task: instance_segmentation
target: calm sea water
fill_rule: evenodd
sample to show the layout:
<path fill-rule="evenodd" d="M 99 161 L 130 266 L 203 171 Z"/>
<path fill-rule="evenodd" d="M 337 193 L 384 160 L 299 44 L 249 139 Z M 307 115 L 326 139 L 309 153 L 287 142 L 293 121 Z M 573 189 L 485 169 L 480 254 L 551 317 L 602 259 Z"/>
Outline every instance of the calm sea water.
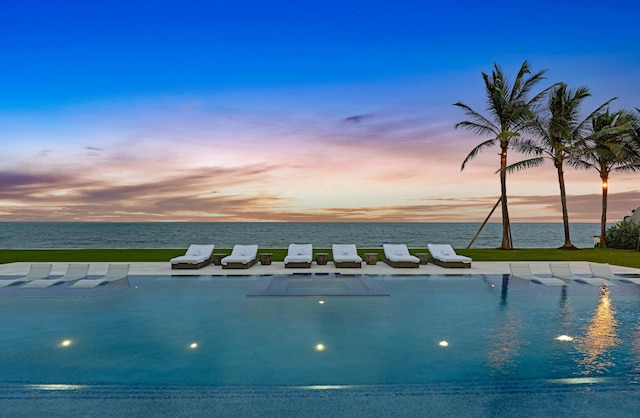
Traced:
<path fill-rule="evenodd" d="M 263 247 L 285 247 L 291 243 L 310 243 L 318 247 L 328 247 L 335 243 L 354 243 L 360 247 L 379 247 L 384 243 L 404 243 L 411 247 L 425 247 L 429 243 L 449 243 L 458 249 L 468 246 L 480 227 L 480 223 L 273 223 L 267 222 L 247 223 L 243 222 L 233 223 L 86 223 L 36 222 L 18 223 L 2 222 L 0 226 L 0 248 L 182 248 L 194 243 L 211 243 L 219 247 L 230 247 L 236 244 L 257 244 Z M 562 223 L 512 223 L 513 245 L 518 248 L 554 248 L 564 244 Z M 599 223 L 575 223 L 570 225 L 573 245 L 584 248 L 593 247 L 593 237 L 599 234 Z M 488 223 L 474 242 L 472 248 L 498 248 L 501 243 L 501 223 Z"/>

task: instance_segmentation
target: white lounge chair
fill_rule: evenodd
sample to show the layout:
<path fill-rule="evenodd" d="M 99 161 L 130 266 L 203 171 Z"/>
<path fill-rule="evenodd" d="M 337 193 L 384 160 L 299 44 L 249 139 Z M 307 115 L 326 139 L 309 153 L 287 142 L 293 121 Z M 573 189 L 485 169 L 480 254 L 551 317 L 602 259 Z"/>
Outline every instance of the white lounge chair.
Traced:
<path fill-rule="evenodd" d="M 576 276 L 571 269 L 569 263 L 551 263 L 550 268 L 553 276 L 561 279 L 567 281 L 573 280 L 578 282 L 596 286 L 600 286 L 611 283 L 607 280 L 600 278 L 595 277 L 593 278 L 585 278 L 580 276 Z"/>
<path fill-rule="evenodd" d="M 332 251 L 334 264 L 336 268 L 361 268 L 362 263 L 362 259 L 357 252 L 357 248 L 355 244 L 332 244 Z"/>
<path fill-rule="evenodd" d="M 254 265 L 257 261 L 256 256 L 257 258 L 258 245 L 234 245 L 232 252 L 229 256 L 222 258 L 221 263 L 223 269 L 247 269 Z"/>
<path fill-rule="evenodd" d="M 290 244 L 288 248 L 288 252 L 286 257 L 284 258 L 285 268 L 310 268 L 312 263 L 313 255 L 313 249 L 312 244 Z"/>
<path fill-rule="evenodd" d="M 74 289 L 83 288 L 94 288 L 100 285 L 109 284 L 123 280 L 124 280 L 128 277 L 129 265 L 127 264 L 110 264 L 108 268 L 107 273 L 103 277 L 95 279 L 83 279 L 76 282 L 69 287 Z"/>
<path fill-rule="evenodd" d="M 610 281 L 616 279 L 626 283 L 628 283 L 640 285 L 640 278 L 632 278 L 618 275 L 612 272 L 610 268 L 609 264 L 590 263 L 589 265 L 591 272 L 595 278 L 602 278 Z"/>
<path fill-rule="evenodd" d="M 211 257 L 215 247 L 214 245 L 203 245 L 191 244 L 184 255 L 173 258 L 170 260 L 172 269 L 198 269 L 211 263 Z"/>
<path fill-rule="evenodd" d="M 420 258 L 411 255 L 406 245 L 404 244 L 383 244 L 383 248 L 385 256 L 384 262 L 395 268 L 419 268 Z"/>
<path fill-rule="evenodd" d="M 4 280 L 0 280 L 0 288 L 29 282 L 35 280 L 48 278 L 51 271 L 52 265 L 50 264 L 32 264 L 26 276 L 20 278 L 14 279 Z"/>
<path fill-rule="evenodd" d="M 89 270 L 89 264 L 69 264 L 65 273 L 62 277 L 54 279 L 39 279 L 31 281 L 21 287 L 23 288 L 45 288 L 64 283 L 72 283 L 86 278 Z"/>
<path fill-rule="evenodd" d="M 567 286 L 568 283 L 558 278 L 553 277 L 551 278 L 534 275 L 531 271 L 529 263 L 510 263 L 509 265 L 512 277 L 548 286 Z"/>
<path fill-rule="evenodd" d="M 430 255 L 430 261 L 437 265 L 448 268 L 471 268 L 472 259 L 468 257 L 456 254 L 455 250 L 448 244 L 428 244 L 428 248 Z"/>

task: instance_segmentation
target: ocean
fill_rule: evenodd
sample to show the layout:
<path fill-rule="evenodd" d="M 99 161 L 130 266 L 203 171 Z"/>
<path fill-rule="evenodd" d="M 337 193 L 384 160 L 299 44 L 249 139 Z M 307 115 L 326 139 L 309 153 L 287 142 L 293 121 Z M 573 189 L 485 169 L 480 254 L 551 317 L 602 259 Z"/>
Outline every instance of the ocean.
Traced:
<path fill-rule="evenodd" d="M 311 223 L 231 222 L 184 223 L 180 222 L 158 223 L 26 222 L 0 222 L 0 248 L 6 249 L 41 248 L 185 248 L 192 243 L 209 244 L 229 248 L 236 244 L 257 244 L 263 248 L 285 248 L 291 243 L 310 243 L 319 248 L 326 248 L 335 243 L 355 243 L 358 247 L 367 248 L 381 247 L 383 243 L 403 243 L 411 247 L 425 247 L 429 243 L 449 243 L 456 248 L 466 248 L 479 229 L 480 223 Z M 514 248 L 556 248 L 564 243 L 562 223 L 511 223 Z M 599 223 L 572 223 L 571 228 L 572 243 L 579 248 L 593 247 L 593 237 L 599 234 Z M 487 223 L 471 248 L 496 248 L 501 245 L 502 223 Z"/>

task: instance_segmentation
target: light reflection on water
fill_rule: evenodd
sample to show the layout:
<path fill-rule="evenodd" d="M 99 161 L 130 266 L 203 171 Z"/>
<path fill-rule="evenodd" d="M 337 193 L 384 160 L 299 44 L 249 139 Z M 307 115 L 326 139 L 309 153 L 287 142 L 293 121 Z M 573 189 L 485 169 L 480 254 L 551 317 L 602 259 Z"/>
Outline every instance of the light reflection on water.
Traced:
<path fill-rule="evenodd" d="M 523 343 L 520 337 L 521 332 L 524 325 L 523 322 L 522 313 L 512 308 L 506 308 L 500 326 L 496 329 L 491 338 L 491 345 L 487 355 L 488 363 L 493 375 L 512 375 L 517 359 L 520 354 Z"/>
<path fill-rule="evenodd" d="M 619 342 L 617 335 L 616 330 L 618 324 L 615 317 L 616 313 L 612 306 L 612 302 L 610 298 L 610 292 L 605 288 L 601 293 L 598 304 L 586 328 L 586 332 L 585 336 L 578 339 L 576 345 L 576 349 L 584 356 L 577 361 L 585 369 L 580 372 L 581 375 L 602 374 L 606 373 L 610 367 L 615 365 L 611 351 Z"/>

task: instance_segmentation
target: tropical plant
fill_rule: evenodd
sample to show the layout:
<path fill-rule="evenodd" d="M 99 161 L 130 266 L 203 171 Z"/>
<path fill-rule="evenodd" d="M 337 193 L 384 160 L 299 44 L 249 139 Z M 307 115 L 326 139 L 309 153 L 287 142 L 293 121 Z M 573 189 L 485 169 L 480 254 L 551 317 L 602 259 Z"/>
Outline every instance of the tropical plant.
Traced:
<path fill-rule="evenodd" d="M 638 119 L 633 113 L 623 110 L 611 113 L 608 109 L 595 115 L 591 121 L 591 133 L 579 144 L 580 150 L 567 162 L 577 168 L 592 169 L 597 171 L 601 180 L 602 193 L 601 208 L 600 242 L 599 246 L 603 248 L 607 246 L 607 239 L 606 228 L 609 179 L 611 172 L 631 172 L 640 171 L 640 144 L 637 140 L 637 135 L 633 125 L 638 123 Z"/>
<path fill-rule="evenodd" d="M 587 116 L 587 118 L 580 120 L 580 106 L 584 99 L 591 96 L 587 87 L 579 87 L 575 92 L 569 89 L 565 83 L 559 83 L 553 87 L 548 96 L 548 103 L 546 109 L 540 109 L 536 118 L 529 127 L 536 135 L 536 139 L 527 139 L 520 141 L 516 144 L 519 151 L 529 155 L 533 154 L 535 157 L 511 165 L 506 170 L 510 172 L 541 165 L 545 159 L 551 159 L 557 172 L 562 211 L 564 234 L 564 243 L 560 249 L 577 249 L 571 242 L 564 173 L 565 160 L 571 159 L 579 150 L 578 145 L 586 135 L 588 122 L 614 99 L 609 100 Z"/>
<path fill-rule="evenodd" d="M 640 224 L 626 221 L 617 223 L 606 230 L 606 238 L 608 247 L 617 249 L 640 250 Z"/>
<path fill-rule="evenodd" d="M 542 79 L 546 69 L 531 75 L 528 61 L 524 61 L 512 85 L 498 64 L 494 63 L 494 68 L 490 76 L 482 71 L 487 102 L 488 118 L 462 102 L 458 102 L 453 105 L 462 108 L 469 119 L 455 124 L 456 129 L 461 127 L 483 136 L 491 137 L 476 146 L 466 157 L 461 166 L 461 170 L 480 152 L 496 145 L 500 146 L 500 167 L 499 171 L 501 190 L 500 198 L 502 213 L 502 238 L 501 249 L 512 249 L 512 243 L 508 207 L 506 181 L 507 155 L 511 140 L 519 135 L 523 128 L 534 115 L 531 109 L 543 96 L 546 90 L 529 99 L 532 88 Z"/>

